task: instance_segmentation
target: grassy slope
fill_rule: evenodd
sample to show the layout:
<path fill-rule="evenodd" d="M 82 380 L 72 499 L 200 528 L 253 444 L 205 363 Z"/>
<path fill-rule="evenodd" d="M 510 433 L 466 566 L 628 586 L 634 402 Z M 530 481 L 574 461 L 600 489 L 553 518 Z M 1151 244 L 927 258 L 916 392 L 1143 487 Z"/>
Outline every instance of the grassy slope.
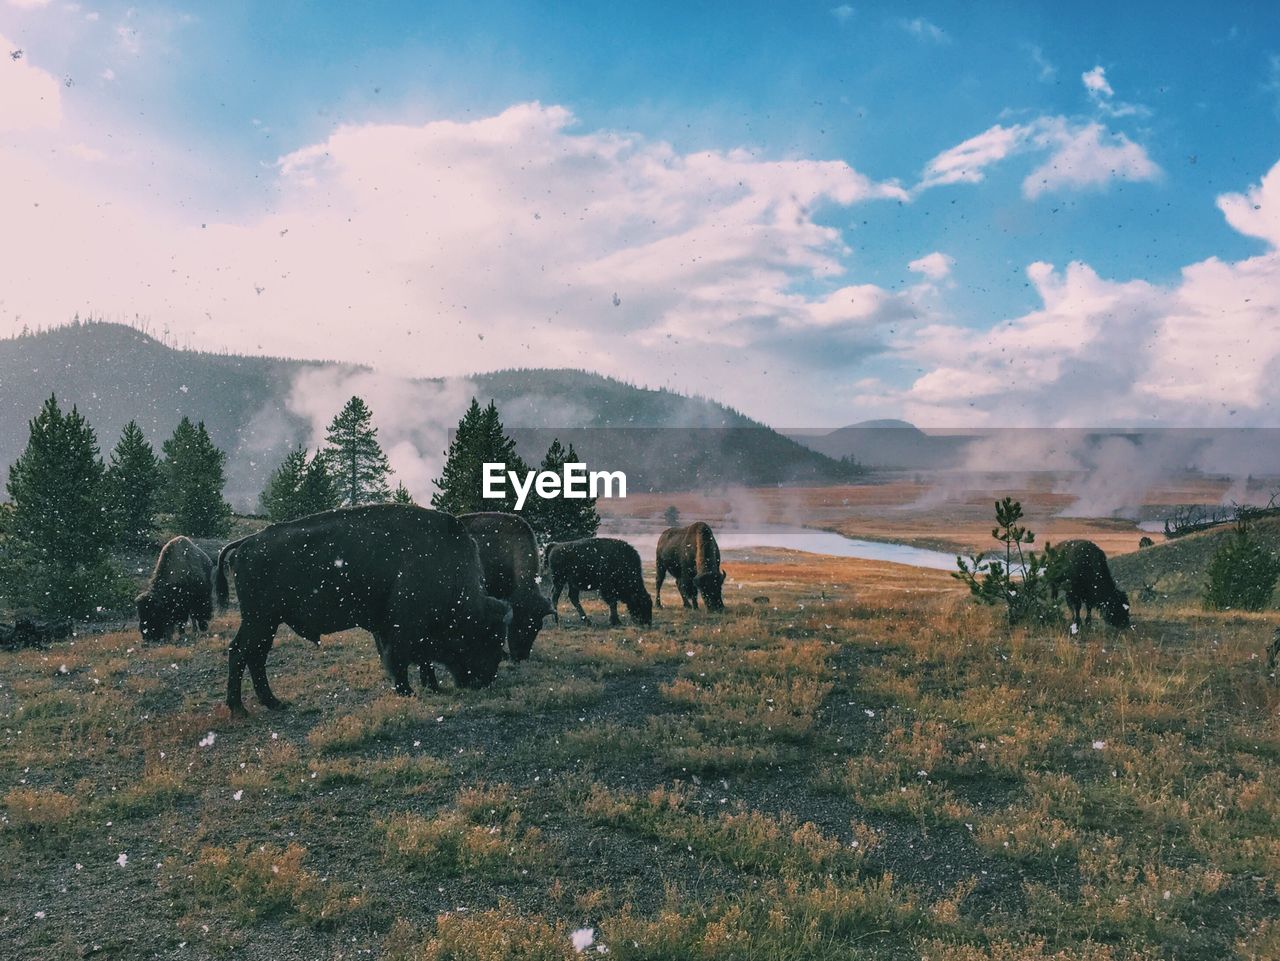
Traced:
<path fill-rule="evenodd" d="M 1231 524 L 1225 526 L 1160 543 L 1152 547 L 1111 559 L 1110 564 L 1114 576 L 1121 587 L 1133 593 L 1147 586 L 1155 587 L 1155 596 L 1147 595 L 1143 603 L 1169 603 L 1195 606 L 1202 599 L 1209 563 L 1214 553 L 1233 532 Z M 1268 518 L 1255 522 L 1250 528 L 1253 535 L 1273 553 L 1280 553 L 1280 518 Z M 1273 597 L 1272 608 L 1280 604 L 1280 597 Z"/>
<path fill-rule="evenodd" d="M 408 700 L 390 696 L 366 635 L 330 637 L 317 651 L 284 631 L 269 667 L 292 711 L 233 723 L 220 708 L 230 616 L 219 619 L 216 636 L 144 649 L 134 634 L 104 635 L 0 661 L 0 888 L 0 936 L 21 958 L 246 956 L 280 958 L 571 958 L 570 931 L 591 926 L 617 958 L 895 958 L 1099 961 L 1138 957 L 1258 959 L 1280 957 L 1280 838 L 1280 747 L 1275 724 L 1280 697 L 1253 660 L 1271 630 L 1266 616 L 1235 619 L 1168 609 L 1127 634 L 1074 643 L 1059 632 L 1006 634 L 942 573 L 778 553 L 762 562 L 731 561 L 730 611 L 723 617 L 666 609 L 648 629 L 563 626 L 543 633 L 533 659 L 484 692 L 445 691 Z"/>

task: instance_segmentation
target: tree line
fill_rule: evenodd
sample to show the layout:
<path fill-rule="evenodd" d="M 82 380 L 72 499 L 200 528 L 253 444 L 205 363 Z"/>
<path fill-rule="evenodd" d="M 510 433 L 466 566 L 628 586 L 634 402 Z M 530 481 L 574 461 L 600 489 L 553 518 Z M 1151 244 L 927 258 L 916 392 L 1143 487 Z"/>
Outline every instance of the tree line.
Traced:
<path fill-rule="evenodd" d="M 0 506 L 0 595 L 6 608 L 48 620 L 81 619 L 128 610 L 134 583 L 118 564 L 118 553 L 152 548 L 160 530 L 200 538 L 223 538 L 231 531 L 232 509 L 224 497 L 226 453 L 215 445 L 205 426 L 184 416 L 158 454 L 136 422 L 130 421 L 104 462 L 94 429 L 74 406 L 66 413 L 52 394 L 30 422 L 27 448 L 8 470 L 7 502 Z M 313 452 L 302 446 L 290 450 L 270 476 L 259 498 L 259 510 L 273 523 L 339 507 L 375 503 L 414 503 L 403 482 L 390 488 L 391 466 L 379 443 L 372 412 L 362 398 L 354 395 L 329 424 L 324 444 Z M 514 512 L 514 494 L 502 500 L 481 499 L 482 464 L 505 461 L 509 470 L 527 471 L 492 401 L 484 408 L 474 398 L 450 442 L 441 476 L 435 479 L 431 506 L 455 514 L 486 510 Z M 594 535 L 600 522 L 594 499 L 530 501 L 522 513 L 543 543 Z M 541 469 L 559 472 L 564 463 L 578 461 L 572 445 L 565 449 L 556 439 L 541 462 Z"/>

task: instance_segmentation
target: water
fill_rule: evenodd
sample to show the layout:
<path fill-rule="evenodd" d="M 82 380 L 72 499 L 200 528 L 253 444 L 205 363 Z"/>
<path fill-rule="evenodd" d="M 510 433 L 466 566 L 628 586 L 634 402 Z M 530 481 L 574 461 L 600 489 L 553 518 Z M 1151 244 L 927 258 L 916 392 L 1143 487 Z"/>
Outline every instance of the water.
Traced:
<path fill-rule="evenodd" d="M 749 530 L 714 529 L 716 540 L 722 551 L 758 548 L 779 548 L 823 555 L 873 560 L 939 570 L 956 570 L 955 554 L 914 547 L 902 544 L 855 539 L 833 532 L 800 527 L 771 525 L 755 527 Z M 633 533 L 618 535 L 636 547 L 646 559 L 651 558 L 656 547 L 658 533 Z"/>

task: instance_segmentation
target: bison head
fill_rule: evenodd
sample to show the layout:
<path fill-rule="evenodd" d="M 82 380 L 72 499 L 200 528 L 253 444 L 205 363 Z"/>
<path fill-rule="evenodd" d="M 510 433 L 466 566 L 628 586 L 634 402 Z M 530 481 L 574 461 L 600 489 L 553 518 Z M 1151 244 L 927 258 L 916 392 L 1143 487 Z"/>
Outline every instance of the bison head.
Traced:
<path fill-rule="evenodd" d="M 1116 628 L 1126 628 L 1130 626 L 1130 611 L 1128 595 L 1123 591 L 1117 590 L 1114 597 L 1100 604 L 1100 610 L 1107 624 Z"/>
<path fill-rule="evenodd" d="M 722 594 L 723 584 L 727 576 L 724 571 L 713 571 L 699 576 L 696 580 L 698 588 L 702 594 L 708 609 L 718 611 L 724 609 Z"/>
<path fill-rule="evenodd" d="M 511 598 L 512 612 L 512 620 L 507 632 L 507 646 L 513 661 L 523 661 L 529 657 L 534 641 L 542 626 L 545 617 L 553 613 L 550 603 L 537 590 L 523 590 L 515 593 Z"/>
<path fill-rule="evenodd" d="M 639 625 L 646 626 L 652 623 L 653 602 L 647 591 L 643 589 L 625 602 L 629 613 L 633 621 Z"/>
<path fill-rule="evenodd" d="M 473 689 L 487 687 L 496 678 L 513 616 L 511 608 L 506 602 L 487 596 L 483 598 L 478 615 L 465 633 L 463 649 L 457 652 L 453 663 L 446 663 L 459 686 Z"/>
<path fill-rule="evenodd" d="M 161 606 L 149 591 L 138 596 L 135 601 L 139 620 L 139 626 L 142 638 L 147 642 L 166 641 L 169 626 L 167 618 Z"/>

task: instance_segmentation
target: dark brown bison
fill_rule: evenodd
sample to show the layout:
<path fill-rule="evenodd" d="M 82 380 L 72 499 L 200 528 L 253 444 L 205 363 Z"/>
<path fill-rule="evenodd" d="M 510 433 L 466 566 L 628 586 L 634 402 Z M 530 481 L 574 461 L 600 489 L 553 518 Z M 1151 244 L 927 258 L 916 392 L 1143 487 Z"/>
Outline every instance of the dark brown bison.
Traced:
<path fill-rule="evenodd" d="M 727 575 L 720 568 L 720 552 L 712 531 L 706 523 L 699 521 L 684 527 L 666 529 L 659 538 L 656 551 L 656 593 L 655 606 L 661 608 L 661 589 L 667 573 L 671 573 L 675 581 L 685 607 L 698 608 L 698 594 L 701 593 L 709 610 L 723 610 L 722 587 Z"/>
<path fill-rule="evenodd" d="M 281 622 L 317 645 L 322 635 L 362 626 L 373 634 L 385 668 L 400 695 L 412 694 L 407 675 L 409 664 L 421 664 L 424 679 L 434 687 L 433 661 L 444 664 L 461 687 L 483 687 L 495 680 L 512 613 L 508 604 L 486 594 L 477 547 L 463 523 L 450 515 L 413 506 L 384 504 L 327 511 L 276 525 L 226 545 L 219 555 L 216 571 L 217 596 L 224 604 L 228 594 L 227 568 L 234 571 L 242 618 L 229 650 L 227 704 L 233 713 L 244 713 L 240 685 L 247 665 L 259 702 L 271 710 L 285 707 L 271 692 L 264 665 Z"/>
<path fill-rule="evenodd" d="M 1108 566 L 1105 553 L 1093 542 L 1085 540 L 1069 540 L 1049 549 L 1050 561 L 1048 576 L 1055 601 L 1060 590 L 1064 591 L 1067 603 L 1072 612 L 1074 623 L 1079 624 L 1081 605 L 1086 609 L 1085 624 L 1091 623 L 1093 608 L 1098 607 L 1108 625 L 1119 628 L 1129 627 L 1130 620 L 1128 596 L 1115 584 Z"/>
<path fill-rule="evenodd" d="M 1273 682 L 1280 682 L 1276 675 L 1277 661 L 1280 656 L 1280 628 L 1277 628 L 1274 632 L 1270 643 L 1267 650 L 1267 672 Z"/>
<path fill-rule="evenodd" d="M 546 556 L 553 583 L 552 610 L 556 610 L 561 592 L 567 585 L 570 600 L 584 622 L 589 620 L 579 601 L 579 591 L 595 590 L 610 608 L 610 624 L 614 626 L 621 624 L 617 611 L 618 601 L 624 602 L 633 621 L 643 626 L 652 623 L 652 601 L 644 585 L 640 557 L 636 549 L 624 541 L 610 538 L 587 538 L 550 545 Z"/>
<path fill-rule="evenodd" d="M 527 659 L 545 617 L 553 613 L 551 605 L 542 594 L 539 587 L 539 560 L 535 535 L 529 524 L 515 514 L 496 512 L 479 512 L 459 516 L 477 545 L 484 574 L 486 592 L 509 603 L 512 608 L 513 619 L 508 633 L 508 649 L 513 660 L 520 661 Z"/>
<path fill-rule="evenodd" d="M 199 631 L 206 631 L 212 615 L 213 563 L 209 556 L 187 537 L 179 536 L 170 540 L 162 549 L 146 589 L 136 599 L 140 631 L 144 641 L 167 641 L 174 628 L 181 629 L 189 619 Z"/>

